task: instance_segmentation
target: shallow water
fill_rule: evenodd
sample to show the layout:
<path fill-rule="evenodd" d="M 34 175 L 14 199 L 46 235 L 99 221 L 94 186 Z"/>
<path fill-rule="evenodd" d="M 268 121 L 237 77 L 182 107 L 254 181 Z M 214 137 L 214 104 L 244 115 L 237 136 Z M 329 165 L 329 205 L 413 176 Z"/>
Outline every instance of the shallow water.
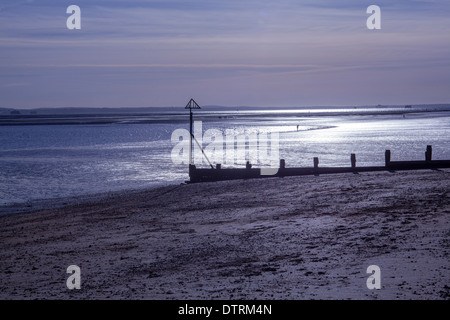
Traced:
<path fill-rule="evenodd" d="M 39 199 L 61 197 L 181 183 L 188 179 L 187 164 L 174 164 L 171 153 L 176 144 L 170 140 L 175 129 L 189 129 L 189 116 L 172 115 L 168 113 L 153 117 L 151 121 L 128 121 L 124 114 L 122 121 L 104 124 L 0 125 L 0 205 Z M 357 112 L 353 109 L 344 109 L 304 110 L 300 112 L 289 110 L 273 110 L 237 112 L 203 112 L 194 119 L 202 121 L 202 133 L 214 129 L 224 137 L 227 130 L 239 135 L 252 138 L 274 132 L 278 132 L 279 142 L 278 158 L 285 159 L 287 167 L 312 166 L 313 157 L 318 157 L 321 166 L 350 166 L 350 153 L 356 153 L 357 166 L 384 165 L 384 151 L 390 148 L 393 160 L 423 160 L 427 144 L 433 146 L 433 159 L 450 159 L 450 111 L 408 113 L 404 115 L 400 109 L 379 110 L 362 108 L 363 112 Z M 246 158 L 242 157 L 228 165 L 236 167 L 245 165 Z M 213 153 L 209 157 L 225 165 L 225 152 L 222 157 L 215 158 Z M 195 165 L 209 167 L 209 163 L 205 162 Z M 256 162 L 255 166 L 266 164 Z M 203 148 L 209 144 L 204 141 Z M 276 136 L 268 135 L 269 139 Z"/>

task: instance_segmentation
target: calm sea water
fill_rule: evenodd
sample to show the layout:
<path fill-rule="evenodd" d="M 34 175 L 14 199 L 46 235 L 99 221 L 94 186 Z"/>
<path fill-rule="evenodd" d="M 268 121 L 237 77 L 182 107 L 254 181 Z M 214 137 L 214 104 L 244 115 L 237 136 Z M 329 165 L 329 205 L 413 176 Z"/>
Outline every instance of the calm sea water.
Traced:
<path fill-rule="evenodd" d="M 166 113 L 147 121 L 128 121 L 127 115 L 123 115 L 120 122 L 101 124 L 0 125 L 0 205 L 25 202 L 37 199 L 44 199 L 183 183 L 188 177 L 187 165 L 173 163 L 171 154 L 176 143 L 170 140 L 175 129 L 189 129 L 189 116 Z M 426 107 L 419 110 L 360 108 L 317 110 L 266 110 L 215 112 L 202 111 L 194 119 L 202 121 L 203 132 L 213 128 L 225 134 L 228 129 L 240 134 L 279 132 L 279 157 L 285 159 L 287 167 L 312 166 L 313 157 L 319 157 L 321 166 L 350 166 L 350 153 L 356 153 L 358 166 L 384 165 L 384 151 L 390 148 L 393 160 L 423 160 L 427 144 L 433 146 L 433 159 L 450 159 L 450 112 L 442 108 L 429 113 Z M 237 167 L 245 165 L 245 158 L 233 165 Z M 402 111 L 418 111 L 403 115 Z M 208 167 L 206 161 L 203 166 Z"/>

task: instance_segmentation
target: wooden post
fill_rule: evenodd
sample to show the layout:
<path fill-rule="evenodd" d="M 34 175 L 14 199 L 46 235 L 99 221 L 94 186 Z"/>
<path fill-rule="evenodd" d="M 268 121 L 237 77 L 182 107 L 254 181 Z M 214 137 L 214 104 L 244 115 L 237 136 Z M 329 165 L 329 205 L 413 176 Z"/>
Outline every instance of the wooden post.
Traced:
<path fill-rule="evenodd" d="M 216 164 L 216 169 L 219 170 L 221 169 L 221 164 Z"/>
<path fill-rule="evenodd" d="M 390 164 L 391 154 L 390 150 L 386 150 L 385 153 L 385 165 L 387 168 Z"/>
<path fill-rule="evenodd" d="M 187 105 L 186 105 L 185 109 L 189 109 L 190 111 L 190 139 L 189 158 L 189 164 L 192 165 L 193 165 L 193 158 L 192 160 L 193 155 L 193 151 L 192 147 L 193 143 L 192 137 L 193 139 L 193 114 L 192 109 L 201 109 L 199 105 L 191 98 Z"/>
<path fill-rule="evenodd" d="M 315 170 L 318 169 L 319 159 L 318 157 L 314 157 L 314 168 Z"/>
<path fill-rule="evenodd" d="M 425 159 L 427 162 L 432 160 L 432 147 L 431 145 L 427 145 L 427 149 L 425 153 Z"/>
<path fill-rule="evenodd" d="M 356 156 L 353 152 L 351 155 L 351 167 L 354 169 L 356 166 Z"/>
<path fill-rule="evenodd" d="M 280 169 L 284 169 L 285 167 L 285 159 L 280 159 Z"/>
<path fill-rule="evenodd" d="M 189 175 L 190 177 L 194 175 L 196 168 L 196 166 L 192 164 L 189 164 Z"/>
<path fill-rule="evenodd" d="M 193 117 L 192 108 L 190 108 L 190 140 L 189 157 L 189 164 L 193 164 L 192 157 L 193 159 L 193 153 L 192 155 L 193 147 L 192 149 L 193 140 L 192 142 L 193 132 Z"/>

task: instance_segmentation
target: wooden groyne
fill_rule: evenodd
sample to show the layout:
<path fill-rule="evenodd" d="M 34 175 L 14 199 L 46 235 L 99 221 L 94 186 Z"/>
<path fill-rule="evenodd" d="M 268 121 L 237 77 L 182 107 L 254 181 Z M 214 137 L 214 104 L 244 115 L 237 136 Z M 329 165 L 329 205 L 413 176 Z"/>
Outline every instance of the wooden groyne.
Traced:
<path fill-rule="evenodd" d="M 421 161 L 391 161 L 391 154 L 390 150 L 386 150 L 385 155 L 385 166 L 370 166 L 356 167 L 356 154 L 351 154 L 350 159 L 351 165 L 348 167 L 323 167 L 319 166 L 319 158 L 314 156 L 313 163 L 313 167 L 294 167 L 292 168 L 286 167 L 284 159 L 280 159 L 280 164 L 278 169 L 274 168 L 272 174 L 263 173 L 262 168 L 252 168 L 251 164 L 247 161 L 246 168 L 223 168 L 218 163 L 215 168 L 198 168 L 194 165 L 189 165 L 189 183 L 226 180 L 277 177 L 291 176 L 310 175 L 345 173 L 351 173 L 377 171 L 388 171 L 411 170 L 427 169 L 450 168 L 450 160 L 432 160 L 432 146 L 428 145 L 425 154 L 425 160 Z"/>

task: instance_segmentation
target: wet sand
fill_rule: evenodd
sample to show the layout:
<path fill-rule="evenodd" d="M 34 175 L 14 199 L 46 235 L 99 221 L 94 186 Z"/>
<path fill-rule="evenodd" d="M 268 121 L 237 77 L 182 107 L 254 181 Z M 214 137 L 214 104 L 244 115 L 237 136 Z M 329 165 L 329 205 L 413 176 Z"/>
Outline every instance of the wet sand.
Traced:
<path fill-rule="evenodd" d="M 20 209 L 25 212 L 0 216 L 0 299 L 267 299 L 271 300 L 334 299 L 450 299 L 450 169 L 401 172 L 377 172 L 260 179 L 177 185 L 154 189 L 101 195 L 77 200 L 65 205 L 29 206 Z M 65 271 L 70 264 L 81 267 L 81 290 L 69 290 L 65 284 L 69 274 Z M 366 283 L 369 275 L 366 271 L 369 265 L 378 265 L 381 271 L 381 289 L 368 289 Z"/>

